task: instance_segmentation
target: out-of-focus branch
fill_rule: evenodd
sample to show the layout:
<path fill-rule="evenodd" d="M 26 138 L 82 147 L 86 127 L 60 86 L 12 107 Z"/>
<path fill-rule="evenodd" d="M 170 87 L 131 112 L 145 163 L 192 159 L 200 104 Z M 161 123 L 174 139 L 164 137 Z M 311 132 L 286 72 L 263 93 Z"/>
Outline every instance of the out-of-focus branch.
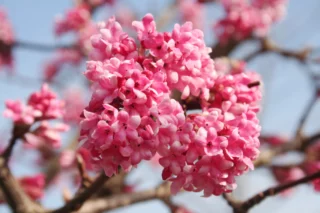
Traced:
<path fill-rule="evenodd" d="M 230 39 L 227 43 L 223 43 L 219 42 L 212 47 L 212 52 L 210 53 L 210 57 L 214 59 L 215 58 L 219 57 L 228 56 L 237 46 L 243 42 L 251 39 L 251 37 L 248 38 L 244 40 L 238 40 Z"/>
<path fill-rule="evenodd" d="M 136 192 L 128 194 L 123 194 L 115 195 L 109 198 L 100 198 L 96 199 L 88 200 L 78 212 L 79 213 L 86 213 L 88 212 L 93 213 L 97 213 L 114 209 L 130 205 L 136 203 L 142 202 L 155 199 L 159 199 L 163 200 L 171 195 L 170 190 L 170 186 L 167 182 L 158 186 L 157 188 L 139 192 Z"/>
<path fill-rule="evenodd" d="M 0 157 L 0 186 L 7 202 L 10 206 L 13 212 L 16 213 L 27 213 L 31 212 L 34 213 L 43 212 L 43 208 L 36 203 L 31 200 L 28 196 L 23 190 L 17 181 L 12 175 L 10 170 L 7 165 L 6 159 L 2 157 Z"/>
<path fill-rule="evenodd" d="M 12 137 L 9 142 L 9 144 L 6 149 L 5 149 L 1 155 L 1 156 L 5 161 L 6 165 L 7 164 L 17 140 L 20 138 L 22 138 L 24 134 L 28 132 L 30 128 L 30 125 L 14 125 L 12 132 Z"/>
<path fill-rule="evenodd" d="M 318 178 L 320 178 L 320 171 L 300 179 L 274 187 L 272 187 L 262 192 L 255 195 L 246 201 L 242 203 L 240 207 L 238 212 L 242 212 L 244 213 L 268 197 L 276 195 L 283 191 L 296 186 L 302 184 L 309 182 Z"/>
<path fill-rule="evenodd" d="M 223 195 L 222 193 L 222 196 L 226 201 L 230 207 L 234 210 L 238 209 L 240 207 L 241 203 L 241 201 L 235 200 L 232 196 L 232 195 L 228 193 L 224 193 Z"/>
<path fill-rule="evenodd" d="M 256 159 L 254 163 L 255 167 L 259 167 L 266 166 L 270 165 L 274 157 L 287 152 L 294 151 L 299 151 L 303 152 L 306 148 L 318 141 L 320 138 L 320 133 L 317 133 L 313 135 L 305 138 L 300 138 L 302 139 L 298 140 L 286 143 L 281 146 L 273 148 L 268 150 L 262 151 L 258 159 Z"/>
<path fill-rule="evenodd" d="M 307 47 L 300 50 L 290 50 L 284 49 L 280 47 L 276 44 L 269 38 L 268 38 L 257 39 L 260 43 L 260 48 L 257 50 L 253 52 L 244 58 L 245 61 L 249 61 L 260 55 L 262 53 L 272 52 L 288 58 L 294 58 L 301 62 L 305 63 L 309 55 L 312 51 L 312 48 L 309 48 Z"/>
<path fill-rule="evenodd" d="M 305 109 L 299 121 L 298 126 L 296 132 L 295 138 L 296 140 L 300 140 L 303 136 L 302 134 L 303 128 L 310 114 L 313 107 L 317 101 L 318 97 L 317 99 L 316 93 L 308 103 L 306 108 Z"/>
<path fill-rule="evenodd" d="M 78 46 L 74 44 L 66 45 L 54 45 L 42 44 L 33 42 L 17 41 L 13 44 L 14 49 L 15 48 L 21 48 L 30 50 L 41 51 L 53 51 L 59 49 L 74 49 L 78 48 Z"/>
<path fill-rule="evenodd" d="M 81 208 L 81 207 L 92 195 L 98 191 L 101 187 L 109 178 L 103 173 L 101 173 L 99 177 L 97 177 L 91 185 L 85 189 L 79 191 L 75 196 L 75 197 L 68 202 L 63 206 L 60 208 L 55 210 L 49 211 L 47 212 L 54 213 L 69 213 L 77 210 Z M 86 212 L 90 212 L 92 211 L 88 211 Z"/>
<path fill-rule="evenodd" d="M 77 161 L 77 165 L 81 179 L 81 188 L 87 188 L 92 182 L 91 178 L 88 175 L 86 171 L 85 164 L 81 155 L 79 154 L 78 153 L 76 157 Z"/>

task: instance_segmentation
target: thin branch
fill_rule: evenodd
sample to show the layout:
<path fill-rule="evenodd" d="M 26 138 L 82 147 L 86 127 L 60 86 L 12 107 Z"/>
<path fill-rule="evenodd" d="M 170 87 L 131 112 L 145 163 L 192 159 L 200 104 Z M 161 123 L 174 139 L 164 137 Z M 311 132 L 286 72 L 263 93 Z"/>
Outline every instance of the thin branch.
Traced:
<path fill-rule="evenodd" d="M 301 139 L 302 135 L 303 128 L 306 122 L 306 121 L 310 114 L 312 109 L 317 101 L 317 98 L 316 93 L 309 102 L 307 106 L 303 112 L 303 113 L 299 121 L 298 126 L 296 132 L 295 139 L 297 140 Z"/>
<path fill-rule="evenodd" d="M 285 57 L 292 58 L 294 58 L 303 63 L 305 63 L 306 62 L 308 57 L 312 51 L 314 49 L 310 48 L 304 48 L 300 50 L 295 51 L 291 50 L 284 49 L 275 44 L 271 39 L 267 38 L 261 38 L 263 39 L 259 39 L 261 46 L 259 49 L 249 54 L 249 55 L 244 58 L 245 61 L 249 61 L 260 55 L 262 53 L 271 52 L 276 53 Z"/>
<path fill-rule="evenodd" d="M 17 140 L 20 138 L 21 138 L 29 131 L 30 127 L 30 125 L 21 125 L 15 124 L 12 131 L 12 138 L 10 139 L 8 147 L 7 147 L 1 155 L 1 156 L 5 161 L 6 165 L 7 164 L 12 153 Z"/>
<path fill-rule="evenodd" d="M 20 41 L 16 41 L 13 45 L 14 48 L 18 47 L 21 48 L 30 50 L 41 51 L 52 51 L 60 49 L 74 49 L 78 48 L 77 45 L 73 44 L 69 45 L 53 45 L 43 44 L 31 42 Z"/>
<path fill-rule="evenodd" d="M 81 188 L 84 188 L 82 189 L 89 187 L 92 182 L 91 178 L 88 175 L 86 171 L 85 164 L 83 159 L 81 155 L 79 154 L 77 154 L 76 157 L 77 161 L 77 165 L 81 179 Z"/>
<path fill-rule="evenodd" d="M 74 198 L 67 203 L 62 207 L 58 209 L 51 211 L 48 212 L 52 213 L 71 213 L 69 212 L 75 211 L 81 208 L 81 207 L 85 202 L 87 200 L 103 186 L 103 184 L 110 178 L 103 173 L 101 173 L 99 177 L 87 188 L 81 191 L 77 194 L 76 194 Z"/>
<path fill-rule="evenodd" d="M 246 212 L 253 207 L 258 204 L 262 201 L 268 197 L 276 195 L 280 193 L 281 192 L 293 187 L 309 182 L 318 178 L 320 178 L 320 171 L 313 174 L 297 180 L 274 187 L 272 187 L 262 192 L 255 195 L 246 201 L 242 203 L 240 208 L 242 212 Z"/>
<path fill-rule="evenodd" d="M 227 193 L 223 193 L 225 194 L 222 194 L 222 196 L 226 201 L 231 208 L 235 211 L 240 207 L 241 203 L 240 201 L 234 199 L 231 195 L 232 194 Z"/>
<path fill-rule="evenodd" d="M 310 146 L 316 142 L 320 139 L 320 133 L 317 133 L 309 137 L 289 142 L 286 143 L 281 146 L 261 152 L 258 158 L 255 160 L 254 165 L 256 167 L 269 166 L 275 156 L 292 151 L 297 151 L 304 152 L 306 148 Z"/>
<path fill-rule="evenodd" d="M 137 203 L 155 199 L 161 199 L 161 200 L 170 196 L 171 194 L 170 190 L 170 186 L 167 182 L 158 186 L 157 188 L 144 191 L 140 192 L 136 192 L 129 194 L 125 194 L 115 195 L 109 198 L 105 198 L 93 199 L 86 202 L 83 206 L 78 212 L 79 213 L 96 213 L 110 210 L 126 206 Z"/>
<path fill-rule="evenodd" d="M 0 157 L 0 185 L 2 192 L 4 195 L 7 202 L 11 208 L 14 213 L 28 213 L 32 212 L 34 213 L 43 212 L 43 208 L 31 200 L 28 196 L 23 190 L 20 185 L 11 173 L 10 169 L 8 168 L 6 160 L 2 157 Z"/>

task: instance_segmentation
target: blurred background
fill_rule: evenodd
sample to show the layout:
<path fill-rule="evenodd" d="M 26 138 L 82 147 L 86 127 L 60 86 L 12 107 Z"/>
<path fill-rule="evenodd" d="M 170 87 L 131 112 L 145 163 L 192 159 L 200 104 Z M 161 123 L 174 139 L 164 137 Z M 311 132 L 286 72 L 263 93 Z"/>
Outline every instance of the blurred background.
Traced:
<path fill-rule="evenodd" d="M 314 89 L 306 72 L 307 67 L 294 59 L 287 58 L 271 53 L 262 55 L 249 62 L 248 66 L 262 75 L 264 87 L 263 109 L 260 115 L 263 134 L 276 134 L 292 138 L 300 117 L 308 102 L 312 97 Z M 55 18 L 73 5 L 71 0 L 59 0 L 51 1 L 35 0 L 31 1 L 23 0 L 0 0 L 0 6 L 4 7 L 13 26 L 17 41 L 32 42 L 49 45 L 68 44 L 74 39 L 73 34 L 58 39 L 53 32 Z M 287 49 L 300 49 L 307 46 L 314 47 L 320 47 L 320 0 L 289 0 L 287 14 L 282 21 L 274 25 L 269 37 L 280 46 Z M 8 99 L 18 99 L 25 100 L 30 93 L 39 89 L 42 83 L 44 64 L 54 55 L 54 51 L 35 51 L 16 47 L 14 51 L 14 75 L 7 72 L 0 72 L 0 111 L 4 111 L 4 101 Z M 148 12 L 152 13 L 156 18 L 163 17 L 163 13 L 167 13 L 173 18 L 161 30 L 172 29 L 175 22 L 179 22 L 179 15 L 170 9 L 173 1 L 167 0 L 117 0 L 113 6 L 106 6 L 99 9 L 94 18 L 98 21 L 105 20 L 115 14 L 123 16 L 132 12 L 137 19 L 141 19 Z M 320 194 L 315 193 L 311 186 L 303 185 L 296 188 L 294 192 L 287 196 L 280 195 L 265 201 L 253 208 L 251 212 L 258 213 L 274 212 L 279 213 L 288 212 L 292 213 L 306 211 L 311 213 L 320 211 L 318 203 L 320 199 Z M 238 187 L 234 194 L 237 199 L 245 199 L 264 189 L 276 184 L 274 178 L 268 169 L 260 168 L 254 172 L 250 172 L 238 179 Z M 220 197 L 203 198 L 200 194 L 190 193 L 184 193 L 175 197 L 175 200 L 197 213 L 222 212 L 231 212 L 225 201 Z M 61 95 L 69 88 L 84 88 L 85 80 L 82 73 L 85 69 L 84 63 L 77 66 L 65 66 L 55 81 L 52 85 L 53 89 Z M 128 183 L 135 186 L 137 190 L 150 188 L 156 186 L 161 180 L 161 169 L 148 163 L 143 163 L 129 175 Z M 18 176 L 31 175 L 39 171 L 33 165 L 36 160 L 35 153 L 31 152 L 23 152 L 24 147 L 20 145 L 15 148 L 12 166 L 14 175 Z M 210 3 L 205 6 L 203 28 L 208 47 L 217 42 L 213 32 L 213 22 L 223 15 L 222 7 L 214 3 Z M 71 187 L 69 181 L 59 181 L 50 187 L 41 201 L 48 208 L 56 207 L 63 204 L 62 191 L 64 187 Z M 168 212 L 167 208 L 159 201 L 151 201 L 112 211 L 113 212 Z M 320 106 L 318 102 L 313 109 L 305 127 L 305 134 L 311 134 L 319 131 Z M 11 125 L 10 119 L 1 118 L 0 123 L 0 146 L 4 147 L 10 137 Z M 232 54 L 232 58 L 241 58 L 256 48 L 256 42 L 247 42 L 242 45 Z M 290 163 L 301 160 L 301 155 L 293 153 L 280 159 L 275 159 L 275 163 L 280 162 Z M 64 142 L 77 133 L 76 127 L 64 135 Z M 0 212 L 5 213 L 11 211 L 4 205 L 0 205 Z M 91 92 L 83 89 L 82 94 L 88 98 Z M 313 67 L 314 72 L 318 70 Z"/>

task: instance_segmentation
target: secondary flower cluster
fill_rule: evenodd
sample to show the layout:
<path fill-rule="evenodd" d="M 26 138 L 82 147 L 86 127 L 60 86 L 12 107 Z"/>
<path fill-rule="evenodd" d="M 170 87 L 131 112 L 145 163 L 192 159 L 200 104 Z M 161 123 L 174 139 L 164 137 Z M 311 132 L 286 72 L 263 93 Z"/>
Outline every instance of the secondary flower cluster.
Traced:
<path fill-rule="evenodd" d="M 62 123 L 54 125 L 53 128 L 47 120 L 62 118 L 64 114 L 65 109 L 64 108 L 65 106 L 64 101 L 58 99 L 55 93 L 49 89 L 48 85 L 44 84 L 39 91 L 32 93 L 29 98 L 26 104 L 18 100 L 6 100 L 6 109 L 4 112 L 4 116 L 12 119 L 15 125 L 32 125 L 39 120 L 41 122 L 36 126 L 32 126 L 32 130 L 24 135 L 24 140 L 28 142 L 29 146 L 37 148 L 45 144 L 56 148 L 60 146 L 60 132 L 68 131 L 68 126 Z"/>
<path fill-rule="evenodd" d="M 258 36 L 265 36 L 268 32 L 272 24 L 280 20 L 283 16 L 285 12 L 285 8 L 287 0 L 222 0 L 222 4 L 226 14 L 225 17 L 220 20 L 216 23 L 214 28 L 220 42 L 226 42 L 230 39 L 241 40 L 246 38 L 250 36 L 254 33 Z"/>
<path fill-rule="evenodd" d="M 11 67 L 12 65 L 12 49 L 11 47 L 15 40 L 13 30 L 11 24 L 8 19 L 5 11 L 4 8 L 0 7 L 0 70 L 3 65 Z"/>
<path fill-rule="evenodd" d="M 253 169 L 253 161 L 258 155 L 260 128 L 256 114 L 259 110 L 258 103 L 261 97 L 261 91 L 259 85 L 260 80 L 258 75 L 251 72 L 244 72 L 245 66 L 224 66 L 227 70 L 215 70 L 214 62 L 209 56 L 211 49 L 205 46 L 202 31 L 194 29 L 189 21 L 183 25 L 176 24 L 171 32 L 157 32 L 152 14 L 147 14 L 140 22 L 134 21 L 132 25 L 137 34 L 138 42 L 123 31 L 121 25 L 112 18 L 100 30 L 99 34 L 92 36 L 91 40 L 93 49 L 90 55 L 91 60 L 87 62 L 87 68 L 85 75 L 92 83 L 93 93 L 89 104 L 84 111 L 81 123 L 81 146 L 89 151 L 93 165 L 104 170 L 107 176 L 111 176 L 116 173 L 121 166 L 126 171 L 138 164 L 143 160 L 149 160 L 157 154 L 161 155 L 159 162 L 164 168 L 162 177 L 173 182 L 172 187 L 173 194 L 182 188 L 189 191 L 203 191 L 206 196 L 228 192 L 235 188 L 235 177 L 246 172 L 249 168 Z M 186 115 L 186 109 L 181 106 L 182 101 L 187 105 L 191 98 L 196 98 L 200 100 L 202 112 Z M 173 99 L 175 95 L 177 100 Z"/>

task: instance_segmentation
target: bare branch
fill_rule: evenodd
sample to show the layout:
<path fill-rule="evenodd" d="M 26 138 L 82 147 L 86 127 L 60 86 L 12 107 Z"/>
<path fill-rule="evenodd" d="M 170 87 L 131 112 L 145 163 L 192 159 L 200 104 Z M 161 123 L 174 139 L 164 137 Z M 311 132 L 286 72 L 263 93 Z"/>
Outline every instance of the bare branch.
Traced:
<path fill-rule="evenodd" d="M 27 213 L 32 212 L 34 213 L 43 212 L 43 208 L 31 200 L 28 196 L 23 190 L 20 185 L 11 173 L 7 165 L 6 159 L 2 157 L 0 157 L 0 186 L 7 202 L 10 206 L 13 212 L 16 213 Z"/>
<path fill-rule="evenodd" d="M 77 193 L 74 198 L 67 203 L 62 207 L 58 209 L 52 211 L 48 211 L 48 212 L 53 213 L 70 213 L 70 212 L 78 210 L 85 202 L 87 200 L 95 193 L 99 190 L 104 183 L 110 178 L 103 173 L 101 173 L 99 177 L 87 188 Z"/>
<path fill-rule="evenodd" d="M 110 210 L 126 206 L 136 203 L 142 202 L 155 199 L 161 199 L 161 200 L 170 196 L 171 194 L 170 190 L 170 186 L 167 182 L 158 186 L 157 188 L 144 191 L 140 192 L 136 192 L 129 194 L 125 194 L 115 195 L 109 198 L 105 198 L 93 199 L 86 202 L 83 206 L 78 212 L 79 213 L 85 213 L 89 212 L 92 213 L 96 213 Z"/>
<path fill-rule="evenodd" d="M 318 178 L 320 178 L 320 171 L 313 174 L 297 180 L 274 187 L 272 187 L 262 192 L 255 195 L 246 201 L 242 203 L 240 209 L 242 210 L 239 212 L 245 212 L 261 202 L 262 201 L 268 197 L 276 195 L 283 191 L 288 190 L 286 189 L 292 188 L 301 184 L 303 184 L 309 182 Z"/>

